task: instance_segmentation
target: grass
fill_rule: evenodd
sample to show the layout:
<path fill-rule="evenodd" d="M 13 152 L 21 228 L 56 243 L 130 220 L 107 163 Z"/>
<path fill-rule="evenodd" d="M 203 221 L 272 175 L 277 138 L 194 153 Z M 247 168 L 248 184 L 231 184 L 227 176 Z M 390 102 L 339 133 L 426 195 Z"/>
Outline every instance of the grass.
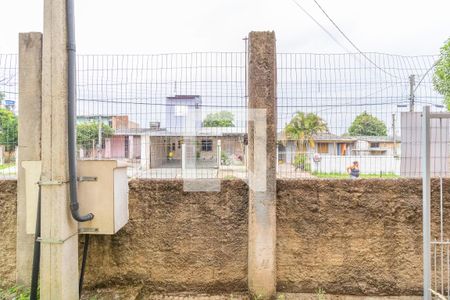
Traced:
<path fill-rule="evenodd" d="M 28 300 L 30 297 L 30 290 L 26 288 L 18 286 L 15 286 L 5 289 L 0 288 L 0 299 L 5 300 Z"/>
<path fill-rule="evenodd" d="M 348 179 L 351 177 L 347 174 L 337 173 L 324 173 L 314 172 L 311 174 L 319 178 L 330 179 Z M 393 173 L 383 173 L 379 174 L 360 174 L 359 178 L 364 179 L 368 179 L 379 178 L 388 179 L 399 178 L 400 176 Z"/>
<path fill-rule="evenodd" d="M 0 170 L 5 169 L 6 169 L 15 165 L 15 163 L 8 163 L 10 164 L 6 164 L 0 165 Z"/>

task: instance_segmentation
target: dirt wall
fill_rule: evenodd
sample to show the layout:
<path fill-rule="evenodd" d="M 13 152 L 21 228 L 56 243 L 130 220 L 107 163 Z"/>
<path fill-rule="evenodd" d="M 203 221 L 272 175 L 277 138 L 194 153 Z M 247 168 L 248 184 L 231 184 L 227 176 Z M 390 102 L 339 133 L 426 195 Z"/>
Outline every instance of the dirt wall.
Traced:
<path fill-rule="evenodd" d="M 12 285 L 15 281 L 15 271 L 16 249 L 16 192 L 17 186 L 16 181 L 0 181 L 0 286 Z"/>
<path fill-rule="evenodd" d="M 220 192 L 200 193 L 184 193 L 182 181 L 152 181 L 140 180 L 130 182 L 130 221 L 117 235 L 101 237 L 96 235 L 92 240 L 86 274 L 86 283 L 88 287 L 99 287 L 111 284 L 143 284 L 146 289 L 156 291 L 193 291 L 197 292 L 246 291 L 247 261 L 247 188 L 243 181 L 225 181 Z"/>
<path fill-rule="evenodd" d="M 279 292 L 315 292 L 320 286 L 329 294 L 380 295 L 417 295 L 421 293 L 422 255 L 421 180 L 279 180 L 277 188 L 277 279 Z M 138 180 L 130 182 L 130 222 L 115 236 L 92 236 L 86 274 L 86 287 L 91 288 L 119 285 L 144 286 L 144 292 L 232 292 L 247 291 L 247 185 L 241 181 L 223 181 L 221 192 L 195 193 L 184 193 L 181 181 Z M 14 280 L 15 256 L 15 182 L 5 181 L 0 183 L 0 285 L 12 284 Z M 433 237 L 437 236 L 438 200 L 438 181 L 433 181 L 432 191 Z M 450 218 L 450 200 L 444 206 L 445 220 Z M 446 188 L 444 198 L 450 199 L 450 189 Z M 450 187 L 450 181 L 445 181 L 443 186 Z M 80 235 L 80 247 L 83 239 Z"/>
<path fill-rule="evenodd" d="M 278 290 L 288 292 L 313 292 L 319 288 L 325 289 L 327 293 L 365 295 L 406 295 L 421 294 L 422 284 L 422 197 L 421 180 L 330 180 L 278 181 L 277 226 L 278 248 L 277 254 L 278 270 Z M 439 193 L 437 181 L 433 181 L 432 192 L 432 238 L 437 237 Z M 448 200 L 444 206 L 445 220 L 450 217 L 450 203 Z M 445 199 L 450 199 L 450 181 L 445 181 Z M 448 237 L 449 230 L 446 226 L 445 231 Z"/>

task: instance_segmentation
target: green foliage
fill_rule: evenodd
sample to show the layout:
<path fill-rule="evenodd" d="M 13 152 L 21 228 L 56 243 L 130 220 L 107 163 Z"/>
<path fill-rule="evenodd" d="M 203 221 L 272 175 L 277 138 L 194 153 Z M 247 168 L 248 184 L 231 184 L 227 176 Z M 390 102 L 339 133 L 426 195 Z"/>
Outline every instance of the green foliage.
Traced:
<path fill-rule="evenodd" d="M 225 111 L 219 111 L 221 112 L 212 113 L 208 114 L 203 122 L 203 126 L 206 127 L 234 127 L 234 116 L 231 112 Z"/>
<path fill-rule="evenodd" d="M 385 124 L 380 120 L 374 116 L 365 112 L 363 112 L 355 118 L 348 131 L 350 136 L 387 136 L 387 128 Z"/>
<path fill-rule="evenodd" d="M 314 172 L 311 174 L 318 178 L 325 179 L 347 179 L 349 178 L 349 174 L 345 173 L 328 173 Z M 359 178 L 362 179 L 372 179 L 376 178 L 391 179 L 399 178 L 400 176 L 393 173 L 381 173 L 377 174 L 360 174 Z"/>
<path fill-rule="evenodd" d="M 227 166 L 231 165 L 231 161 L 227 153 L 223 151 L 221 153 L 221 164 Z"/>
<path fill-rule="evenodd" d="M 436 65 L 433 80 L 434 89 L 444 96 L 444 102 L 447 107 L 447 110 L 450 110 L 450 37 L 441 48 L 440 51 L 440 57 L 438 62 Z"/>
<path fill-rule="evenodd" d="M 303 171 L 310 172 L 311 170 L 311 165 L 307 155 L 305 154 L 297 153 L 294 159 L 294 165 L 296 169 L 299 169 Z"/>
<path fill-rule="evenodd" d="M 99 137 L 98 133 L 99 129 L 99 123 L 91 121 L 93 122 L 85 122 L 77 124 L 77 144 L 84 148 L 88 148 L 92 147 L 92 141 L 97 142 Z M 107 138 L 112 136 L 114 132 L 112 128 L 107 125 L 102 123 L 101 127 L 102 131 L 102 137 Z"/>
<path fill-rule="evenodd" d="M 313 135 L 321 133 L 328 132 L 328 128 L 326 122 L 316 114 L 312 113 L 297 112 L 296 114 L 286 126 L 284 130 L 284 133 L 287 139 L 292 140 L 297 140 L 297 145 L 298 151 L 302 152 L 306 143 L 309 143 L 311 147 L 314 147 Z"/>
<path fill-rule="evenodd" d="M 4 289 L 0 288 L 0 299 L 5 300 L 26 300 L 30 299 L 30 290 L 26 288 L 19 286 L 13 286 L 13 287 L 6 289 Z M 38 293 L 38 300 L 39 298 L 39 291 Z"/>
<path fill-rule="evenodd" d="M 18 141 L 18 123 L 17 118 L 14 113 L 4 108 L 0 108 L 0 144 L 5 146 L 5 150 L 9 152 L 14 150 L 17 145 Z"/>
<path fill-rule="evenodd" d="M 325 300 L 325 295 L 326 293 L 324 289 L 320 288 L 316 291 L 317 299 L 318 300 Z"/>

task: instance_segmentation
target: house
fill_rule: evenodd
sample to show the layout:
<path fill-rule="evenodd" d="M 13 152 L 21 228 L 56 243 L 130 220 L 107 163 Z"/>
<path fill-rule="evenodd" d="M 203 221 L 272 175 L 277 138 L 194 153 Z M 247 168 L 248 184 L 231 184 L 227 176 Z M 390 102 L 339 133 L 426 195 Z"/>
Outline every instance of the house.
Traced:
<path fill-rule="evenodd" d="M 166 98 L 164 128 L 160 128 L 161 122 L 152 122 L 149 128 L 140 130 L 141 151 L 140 164 L 142 169 L 161 168 L 181 168 L 183 159 L 191 163 L 195 163 L 197 168 L 216 168 L 223 164 L 245 164 L 245 147 L 244 142 L 245 128 L 237 127 L 202 127 L 202 98 L 197 95 L 178 95 Z M 132 132 L 128 131 L 123 133 L 130 136 Z"/>
<path fill-rule="evenodd" d="M 400 152 L 401 142 L 399 138 L 395 138 L 388 136 L 358 136 L 354 138 L 358 139 L 357 140 L 354 149 L 352 149 L 352 154 L 355 155 L 362 155 L 360 156 L 369 155 L 394 156 L 398 156 Z"/>
<path fill-rule="evenodd" d="M 113 136 L 102 139 L 101 149 L 96 149 L 98 141 L 93 141 L 93 145 L 91 148 L 80 151 L 80 157 L 83 158 L 89 157 L 94 158 L 130 159 L 140 159 L 140 138 L 139 125 L 135 122 L 130 121 L 128 115 L 82 115 L 77 117 L 77 124 L 92 122 L 107 125 L 113 129 Z"/>
<path fill-rule="evenodd" d="M 305 153 L 318 153 L 321 155 L 329 155 L 342 156 L 351 155 L 352 151 L 354 150 L 357 139 L 353 137 L 338 136 L 331 133 L 322 133 L 320 134 L 313 135 L 312 140 L 315 143 L 313 148 L 309 142 L 305 142 Z M 279 132 L 278 139 L 279 140 L 278 147 L 278 160 L 287 163 L 293 163 L 297 152 L 297 141 L 293 140 L 283 140 L 283 134 Z"/>

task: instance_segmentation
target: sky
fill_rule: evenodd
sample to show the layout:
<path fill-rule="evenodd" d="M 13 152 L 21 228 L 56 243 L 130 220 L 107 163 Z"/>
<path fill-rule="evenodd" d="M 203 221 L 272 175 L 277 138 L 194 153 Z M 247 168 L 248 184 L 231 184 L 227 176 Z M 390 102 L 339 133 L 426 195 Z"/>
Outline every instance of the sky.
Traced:
<path fill-rule="evenodd" d="M 252 30 L 274 30 L 276 34 L 278 52 L 339 53 L 346 52 L 324 32 L 303 12 L 295 5 L 294 1 L 303 7 L 342 44 L 348 49 L 354 51 L 318 8 L 313 0 L 125 0 L 75 0 L 76 18 L 77 52 L 85 54 L 142 54 L 215 51 L 235 51 L 240 52 L 244 50 L 243 38 Z M 444 41 L 450 37 L 450 0 L 371 0 L 318 0 L 324 9 L 359 48 L 366 52 L 380 52 L 405 55 L 437 54 Z M 43 0 L 0 0 L 0 53 L 17 53 L 17 32 L 43 31 Z"/>

